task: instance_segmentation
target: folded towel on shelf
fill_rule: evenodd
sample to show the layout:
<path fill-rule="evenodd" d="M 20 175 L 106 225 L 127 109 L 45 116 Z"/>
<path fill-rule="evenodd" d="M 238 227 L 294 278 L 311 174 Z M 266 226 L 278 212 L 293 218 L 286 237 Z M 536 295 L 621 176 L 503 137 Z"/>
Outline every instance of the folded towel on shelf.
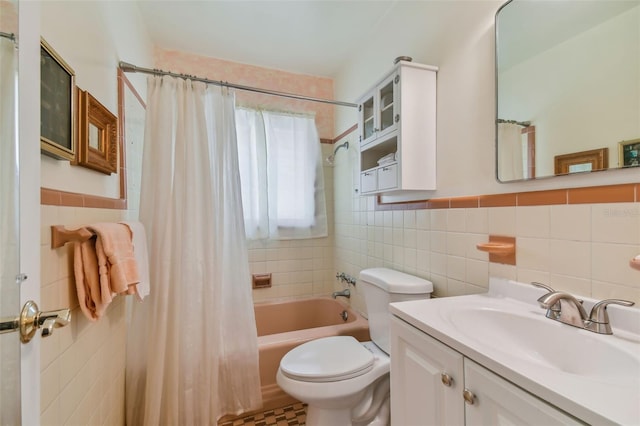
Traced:
<path fill-rule="evenodd" d="M 141 222 L 126 221 L 128 222 L 120 222 L 129 227 L 132 234 L 133 248 L 135 258 L 137 263 L 140 281 L 136 286 L 136 295 L 139 301 L 141 301 L 150 294 L 149 267 L 147 243 L 146 242 L 146 234 L 144 226 Z"/>
<path fill-rule="evenodd" d="M 76 280 L 76 289 L 81 310 L 89 320 L 95 321 L 101 317 L 115 294 L 136 294 L 136 286 L 140 281 L 137 263 L 133 252 L 132 233 L 127 225 L 115 223 L 97 223 L 86 227 L 96 235 L 85 242 L 75 242 L 74 253 L 74 273 Z"/>
<path fill-rule="evenodd" d="M 382 165 L 394 162 L 396 161 L 396 154 L 397 153 L 393 152 L 382 157 L 377 161 L 378 165 Z"/>

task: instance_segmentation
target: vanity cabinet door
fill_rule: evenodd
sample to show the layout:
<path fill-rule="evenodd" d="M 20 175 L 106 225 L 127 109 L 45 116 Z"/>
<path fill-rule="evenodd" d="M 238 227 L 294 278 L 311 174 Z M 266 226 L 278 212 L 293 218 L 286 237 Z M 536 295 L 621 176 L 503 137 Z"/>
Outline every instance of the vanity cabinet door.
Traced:
<path fill-rule="evenodd" d="M 412 425 L 440 425 L 455 426 L 464 424 L 464 404 L 461 395 L 464 387 L 463 372 L 463 359 L 462 355 L 396 317 L 392 317 L 391 328 L 391 424 L 407 426 Z"/>
<path fill-rule="evenodd" d="M 494 426 L 507 425 L 579 425 L 583 424 L 564 412 L 550 405 L 469 359 L 465 358 L 464 363 L 465 388 L 467 401 L 465 405 L 466 424 L 471 426 L 478 425 L 490 425 Z"/>

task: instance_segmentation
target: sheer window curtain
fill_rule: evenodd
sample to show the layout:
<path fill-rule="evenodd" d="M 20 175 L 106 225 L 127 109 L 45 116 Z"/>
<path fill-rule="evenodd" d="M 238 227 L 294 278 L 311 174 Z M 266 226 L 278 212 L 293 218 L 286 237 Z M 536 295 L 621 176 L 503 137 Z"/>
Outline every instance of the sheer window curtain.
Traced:
<path fill-rule="evenodd" d="M 127 425 L 196 425 L 215 424 L 220 416 L 258 408 L 261 404 L 256 327 L 253 310 L 247 249 L 242 216 L 234 114 L 234 97 L 224 89 L 166 76 L 149 78 L 140 214 L 140 219 L 147 229 L 152 289 L 150 296 L 141 304 L 134 304 L 127 345 Z"/>
<path fill-rule="evenodd" d="M 236 112 L 242 192 L 246 232 L 249 239 L 293 239 L 327 237 L 327 224 L 323 174 L 320 143 L 314 118 L 310 116 L 269 111 L 261 111 L 242 108 L 238 108 Z"/>

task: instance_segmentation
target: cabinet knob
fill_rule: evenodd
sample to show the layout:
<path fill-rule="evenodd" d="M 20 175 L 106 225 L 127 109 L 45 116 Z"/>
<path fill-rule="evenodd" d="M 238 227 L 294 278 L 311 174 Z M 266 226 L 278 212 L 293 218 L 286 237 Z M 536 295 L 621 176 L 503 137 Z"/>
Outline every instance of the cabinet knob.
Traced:
<path fill-rule="evenodd" d="M 465 388 L 463 392 L 463 396 L 465 403 L 467 403 L 469 405 L 474 405 L 476 397 L 475 396 L 471 391 Z"/>
<path fill-rule="evenodd" d="M 448 387 L 451 387 L 453 383 L 453 378 L 446 373 L 442 373 L 441 376 L 441 378 L 442 384 Z"/>

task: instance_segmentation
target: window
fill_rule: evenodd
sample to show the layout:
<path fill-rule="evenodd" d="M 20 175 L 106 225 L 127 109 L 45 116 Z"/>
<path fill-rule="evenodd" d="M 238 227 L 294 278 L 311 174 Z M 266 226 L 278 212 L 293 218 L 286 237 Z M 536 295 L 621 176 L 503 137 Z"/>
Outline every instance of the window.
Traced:
<path fill-rule="evenodd" d="M 309 116 L 236 108 L 236 124 L 243 205 L 246 235 L 251 239 L 295 239 L 327 236 L 326 213 L 320 143 L 313 117 Z"/>

